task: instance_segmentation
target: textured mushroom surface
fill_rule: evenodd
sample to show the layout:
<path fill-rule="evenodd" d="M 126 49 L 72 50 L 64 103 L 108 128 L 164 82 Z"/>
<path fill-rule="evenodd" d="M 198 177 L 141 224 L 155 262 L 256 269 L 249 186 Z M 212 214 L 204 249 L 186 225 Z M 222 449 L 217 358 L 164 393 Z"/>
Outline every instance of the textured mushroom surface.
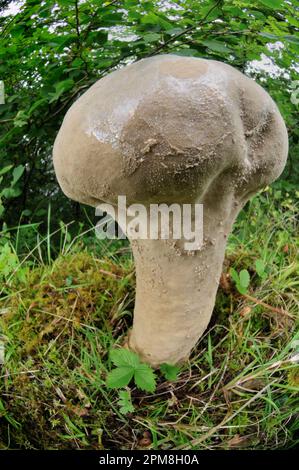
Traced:
<path fill-rule="evenodd" d="M 184 240 L 131 240 L 136 267 L 137 281 L 133 328 L 129 338 L 129 346 L 154 366 L 165 362 L 176 363 L 188 358 L 190 351 L 207 327 L 212 313 L 224 256 L 227 237 L 237 214 L 251 196 L 278 177 L 284 168 L 287 156 L 288 144 L 286 127 L 276 105 L 264 89 L 229 65 L 216 61 L 170 55 L 162 55 L 140 61 L 109 74 L 96 83 L 72 105 L 66 115 L 54 145 L 54 165 L 58 180 L 64 193 L 74 200 L 94 206 L 104 202 L 116 205 L 118 195 L 125 195 L 128 204 L 141 203 L 148 207 L 151 203 L 203 204 L 203 225 L 204 243 L 201 249 L 191 252 L 184 249 Z"/>

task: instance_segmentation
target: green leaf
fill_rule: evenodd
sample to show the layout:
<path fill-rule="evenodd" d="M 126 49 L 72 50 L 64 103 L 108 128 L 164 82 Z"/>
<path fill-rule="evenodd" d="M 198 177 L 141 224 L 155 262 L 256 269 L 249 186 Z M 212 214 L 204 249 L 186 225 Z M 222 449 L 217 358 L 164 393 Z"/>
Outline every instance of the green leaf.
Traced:
<path fill-rule="evenodd" d="M 73 277 L 70 275 L 66 277 L 65 284 L 68 288 L 69 287 L 72 285 L 73 281 Z"/>
<path fill-rule="evenodd" d="M 22 193 L 22 190 L 20 188 L 8 187 L 9 188 L 4 188 L 1 193 L 6 199 L 9 199 L 17 197 Z"/>
<path fill-rule="evenodd" d="M 180 367 L 177 366 L 164 363 L 160 367 L 160 369 L 166 380 L 173 381 L 177 380 L 178 375 L 180 371 Z"/>
<path fill-rule="evenodd" d="M 136 386 L 142 390 L 153 392 L 156 386 L 155 379 L 155 375 L 152 369 L 149 365 L 141 363 L 137 354 L 124 348 L 112 350 L 110 353 L 110 360 L 118 367 L 108 374 L 107 379 L 107 385 L 111 388 L 120 388 L 126 386 L 134 376 Z"/>
<path fill-rule="evenodd" d="M 13 165 L 9 165 L 5 167 L 0 170 L 0 175 L 3 175 L 9 171 L 10 171 L 11 168 L 13 168 Z"/>
<path fill-rule="evenodd" d="M 28 116 L 24 110 L 20 110 L 17 114 L 15 118 L 14 119 L 14 126 L 17 127 L 22 127 L 27 124 L 29 116 L 28 118 Z"/>
<path fill-rule="evenodd" d="M 152 369 L 149 365 L 145 364 L 140 364 L 136 370 L 135 371 L 134 376 L 134 380 L 137 387 L 142 390 L 153 393 L 155 391 L 156 387 L 156 376 Z"/>
<path fill-rule="evenodd" d="M 128 385 L 129 383 L 132 379 L 134 374 L 134 370 L 132 368 L 128 367 L 119 367 L 115 369 L 108 373 L 107 377 L 106 382 L 107 387 L 112 388 L 122 388 Z"/>
<path fill-rule="evenodd" d="M 29 209 L 26 209 L 22 211 L 22 216 L 30 216 L 32 213 L 33 212 Z"/>
<path fill-rule="evenodd" d="M 55 93 L 52 93 L 50 94 L 51 98 L 49 102 L 50 104 L 53 102 L 58 100 L 63 93 L 73 87 L 74 83 L 74 80 L 70 79 L 66 79 L 66 80 L 59 82 L 55 84 Z"/>
<path fill-rule="evenodd" d="M 47 100 L 46 98 L 42 98 L 38 100 L 34 103 L 33 104 L 30 108 L 28 112 L 28 115 L 31 116 L 31 115 L 40 105 L 44 104 Z"/>
<path fill-rule="evenodd" d="M 299 44 L 299 37 L 298 37 L 294 35 L 293 36 L 291 35 L 287 35 L 283 37 L 283 39 L 291 43 L 298 44 Z"/>
<path fill-rule="evenodd" d="M 234 268 L 230 268 L 230 274 L 236 285 L 237 290 L 242 294 L 245 294 L 249 285 L 250 281 L 250 276 L 247 270 L 243 270 L 238 274 Z"/>
<path fill-rule="evenodd" d="M 239 282 L 241 287 L 247 289 L 250 283 L 250 276 L 247 270 L 244 269 L 243 271 L 242 269 L 239 275 Z"/>
<path fill-rule="evenodd" d="M 227 46 L 223 43 L 219 41 L 215 40 L 204 40 L 206 41 L 202 41 L 202 44 L 209 48 L 210 50 L 221 53 L 228 53 L 232 52 L 232 49 Z"/>
<path fill-rule="evenodd" d="M 25 169 L 26 168 L 22 165 L 18 165 L 20 166 L 15 167 L 13 171 L 13 179 L 11 185 L 12 186 L 14 186 L 21 177 Z"/>
<path fill-rule="evenodd" d="M 245 295 L 247 292 L 247 288 L 243 286 L 239 283 L 235 285 L 237 286 L 236 287 L 239 293 L 243 295 Z"/>
<path fill-rule="evenodd" d="M 206 19 L 210 22 L 216 19 L 217 18 L 221 18 L 222 14 L 222 11 L 217 7 L 215 6 L 212 10 L 211 5 L 211 3 L 209 2 L 203 2 L 207 4 L 201 8 L 201 13 L 202 17 L 206 17 Z"/>
<path fill-rule="evenodd" d="M 270 39 L 278 40 L 282 38 L 281 37 L 271 33 L 263 32 L 264 31 L 258 33 L 258 34 L 263 37 Z"/>
<path fill-rule="evenodd" d="M 285 35 L 283 36 L 265 32 L 259 32 L 259 35 L 268 39 L 271 39 L 277 41 L 286 41 L 295 44 L 299 44 L 299 38 L 294 35 Z"/>
<path fill-rule="evenodd" d="M 178 50 L 173 52 L 175 55 L 191 57 L 198 55 L 198 51 L 194 49 L 184 48 L 185 49 Z"/>
<path fill-rule="evenodd" d="M 141 21 L 142 24 L 151 25 L 157 25 L 162 29 L 166 30 L 173 29 L 173 24 L 163 18 L 162 15 L 158 15 L 152 12 L 149 13 L 149 14 L 142 16 Z"/>
<path fill-rule="evenodd" d="M 282 1 L 284 0 L 259 0 L 259 3 L 261 3 L 269 8 L 274 10 L 281 7 L 284 2 Z"/>
<path fill-rule="evenodd" d="M 120 367 L 124 366 L 125 367 L 127 366 L 135 368 L 135 367 L 139 366 L 140 362 L 139 358 L 137 354 L 127 349 L 123 348 L 121 349 L 115 349 L 110 351 L 110 359 L 112 363 L 116 366 Z"/>
<path fill-rule="evenodd" d="M 167 30 L 167 34 L 171 35 L 171 36 L 180 34 L 181 33 L 185 30 L 184 29 L 176 27 L 177 28 L 174 28 Z"/>
<path fill-rule="evenodd" d="M 264 277 L 265 273 L 265 266 L 264 262 L 260 259 L 257 259 L 255 263 L 255 268 L 257 273 L 260 277 Z"/>
<path fill-rule="evenodd" d="M 239 277 L 237 272 L 234 268 L 230 268 L 230 275 L 232 279 L 233 279 L 236 284 L 239 282 Z"/>
<path fill-rule="evenodd" d="M 129 391 L 127 390 L 121 390 L 119 393 L 119 397 L 118 404 L 120 407 L 120 413 L 125 414 L 131 413 L 134 412 L 134 407 L 131 400 L 131 395 Z"/>
<path fill-rule="evenodd" d="M 159 41 L 161 39 L 161 35 L 157 33 L 150 33 L 143 36 L 143 39 L 146 44 L 148 43 L 155 42 Z"/>

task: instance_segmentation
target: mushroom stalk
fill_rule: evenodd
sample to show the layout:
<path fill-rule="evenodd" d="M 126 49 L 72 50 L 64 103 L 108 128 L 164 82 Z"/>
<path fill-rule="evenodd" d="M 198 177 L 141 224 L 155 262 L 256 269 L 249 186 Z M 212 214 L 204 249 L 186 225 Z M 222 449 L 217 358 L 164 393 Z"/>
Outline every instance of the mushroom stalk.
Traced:
<path fill-rule="evenodd" d="M 199 250 L 189 251 L 184 249 L 185 239 L 175 240 L 171 238 L 167 240 L 130 240 L 134 257 L 136 269 L 136 292 L 133 327 L 129 335 L 129 347 L 136 352 L 148 363 L 155 367 L 162 363 L 176 364 L 188 359 L 191 351 L 208 326 L 212 313 L 222 268 L 227 238 L 237 211 L 238 203 L 234 201 L 229 194 L 226 199 L 231 201 L 224 213 L 223 200 L 221 205 L 215 200 L 213 206 L 208 208 L 203 205 L 204 235 L 203 245 Z"/>

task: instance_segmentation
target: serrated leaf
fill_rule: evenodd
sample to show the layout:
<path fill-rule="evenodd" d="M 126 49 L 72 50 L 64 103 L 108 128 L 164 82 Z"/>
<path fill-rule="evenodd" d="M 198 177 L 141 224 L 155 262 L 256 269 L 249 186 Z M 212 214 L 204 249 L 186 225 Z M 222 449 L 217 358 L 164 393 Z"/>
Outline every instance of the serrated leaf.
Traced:
<path fill-rule="evenodd" d="M 136 386 L 140 389 L 151 392 L 155 390 L 155 375 L 152 369 L 149 365 L 141 363 L 138 355 L 135 353 L 123 348 L 110 351 L 110 360 L 118 367 L 108 374 L 107 379 L 107 385 L 111 388 L 120 388 L 127 385 L 134 376 Z"/>
<path fill-rule="evenodd" d="M 177 366 L 164 363 L 160 367 L 160 369 L 165 378 L 170 381 L 174 381 L 177 379 L 180 369 L 181 368 Z"/>
<path fill-rule="evenodd" d="M 249 286 L 250 280 L 250 276 L 247 270 L 244 269 L 243 271 L 242 269 L 239 275 L 239 282 L 241 287 L 243 288 L 247 288 Z"/>
<path fill-rule="evenodd" d="M 156 376 L 154 372 L 150 366 L 146 364 L 140 364 L 136 369 L 134 373 L 134 380 L 137 387 L 142 390 L 153 393 L 155 391 L 156 387 Z"/>
<path fill-rule="evenodd" d="M 117 367 L 117 368 L 108 373 L 107 377 L 106 382 L 107 387 L 112 388 L 122 388 L 128 385 L 129 383 L 132 379 L 134 374 L 134 370 L 132 368 L 128 367 Z"/>
<path fill-rule="evenodd" d="M 119 399 L 118 404 L 120 407 L 120 411 L 122 414 L 126 414 L 134 412 L 134 407 L 132 403 L 131 398 L 130 392 L 126 390 L 123 390 L 119 392 Z"/>
<path fill-rule="evenodd" d="M 135 368 L 136 367 L 141 363 L 137 354 L 127 349 L 123 348 L 121 349 L 117 349 L 111 350 L 110 355 L 110 359 L 112 363 L 116 366 L 120 367 L 124 366 L 125 367 L 127 366 Z"/>

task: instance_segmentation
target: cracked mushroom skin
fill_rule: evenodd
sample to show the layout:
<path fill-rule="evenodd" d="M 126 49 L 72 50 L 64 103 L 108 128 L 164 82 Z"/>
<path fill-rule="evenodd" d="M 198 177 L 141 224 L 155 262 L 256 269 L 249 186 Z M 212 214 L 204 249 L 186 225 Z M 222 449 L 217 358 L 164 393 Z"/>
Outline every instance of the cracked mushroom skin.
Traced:
<path fill-rule="evenodd" d="M 277 107 L 265 90 L 256 83 L 229 65 L 217 61 L 171 55 L 161 55 L 141 60 L 114 72 L 99 80 L 71 106 L 65 117 L 54 146 L 54 166 L 60 186 L 66 195 L 75 200 L 95 207 L 104 202 L 116 205 L 118 196 L 126 195 L 128 205 L 139 203 L 147 207 L 152 203 L 203 204 L 203 228 L 204 242 L 200 250 L 185 251 L 184 239 L 131 240 L 137 279 L 133 327 L 129 335 L 128 346 L 154 367 L 164 363 L 175 364 L 187 359 L 193 347 L 206 329 L 211 318 L 223 262 L 227 237 L 238 213 L 249 198 L 280 175 L 285 165 L 288 149 L 287 130 Z"/>

